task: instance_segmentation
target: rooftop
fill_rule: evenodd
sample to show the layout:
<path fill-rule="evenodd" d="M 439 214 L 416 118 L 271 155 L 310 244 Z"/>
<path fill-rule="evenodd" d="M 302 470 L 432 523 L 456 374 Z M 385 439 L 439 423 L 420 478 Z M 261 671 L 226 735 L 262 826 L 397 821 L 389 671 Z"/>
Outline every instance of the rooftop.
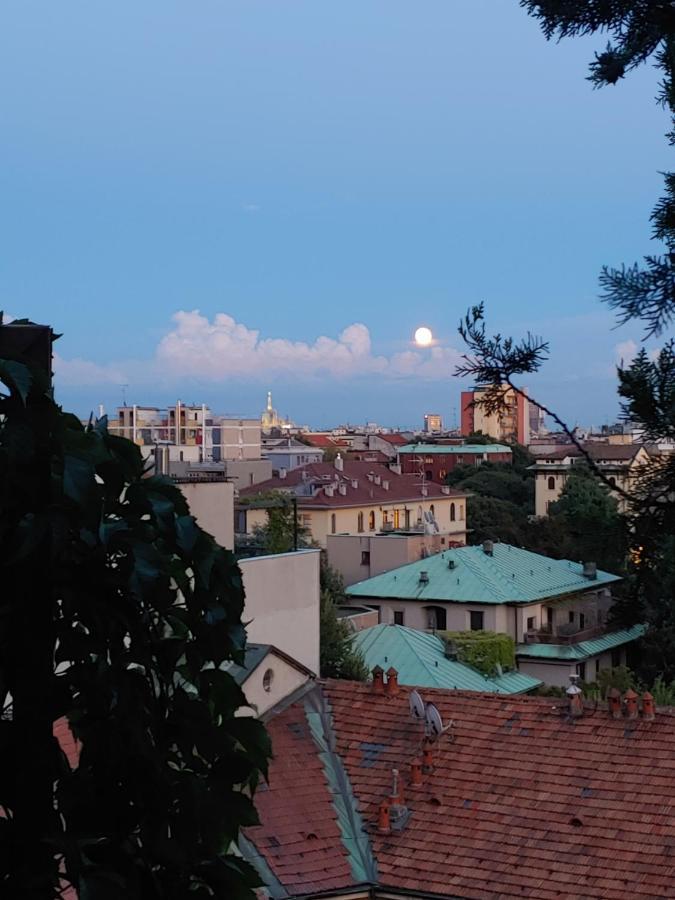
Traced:
<path fill-rule="evenodd" d="M 331 680 L 267 722 L 275 752 L 266 789 L 255 796 L 262 825 L 247 830 L 246 855 L 264 871 L 272 898 L 336 891 L 346 895 L 369 883 L 402 895 L 491 900 L 529 897 L 538 900 L 650 900 L 673 897 L 675 830 L 672 798 L 675 791 L 675 715 L 669 710 L 657 710 L 655 720 L 611 718 L 602 705 L 573 720 L 567 715 L 565 699 L 468 693 L 422 689 L 423 701 L 434 703 L 449 728 L 432 746 L 432 767 L 417 789 L 410 784 L 410 764 L 420 751 L 423 727 L 409 715 L 409 691 L 400 689 L 397 696 L 375 695 L 370 685 Z M 379 835 L 376 825 L 380 803 L 391 792 L 393 768 L 400 770 L 404 801 L 411 814 L 403 830 Z"/>
<path fill-rule="evenodd" d="M 413 453 L 429 455 L 438 454 L 479 454 L 512 453 L 511 449 L 508 445 L 500 444 L 468 444 L 452 445 L 438 444 L 412 443 L 400 447 L 398 453 Z"/>
<path fill-rule="evenodd" d="M 529 603 L 597 588 L 622 580 L 617 576 L 598 570 L 596 578 L 592 580 L 583 576 L 583 564 L 566 560 L 556 560 L 506 544 L 494 543 L 491 556 L 481 546 L 468 546 L 450 549 L 354 584 L 345 590 L 351 598 L 390 598 L 421 601 L 468 602 L 491 604 Z M 420 578 L 421 572 L 426 572 L 426 579 Z"/>
<path fill-rule="evenodd" d="M 324 508 L 378 505 L 385 503 L 408 502 L 418 505 L 424 499 L 460 498 L 467 496 L 465 492 L 454 491 L 437 483 L 426 481 L 424 485 L 425 495 L 419 476 L 415 474 L 399 475 L 381 463 L 348 459 L 341 459 L 341 470 L 332 462 L 306 464 L 287 472 L 284 478 L 278 476 L 241 490 L 239 495 L 241 499 L 274 490 L 290 491 L 298 494 L 298 506 Z M 309 495 L 309 485 L 314 485 L 314 495 Z M 343 494 L 337 488 L 342 485 Z"/>
<path fill-rule="evenodd" d="M 639 624 L 630 628 L 607 633 L 595 638 L 572 644 L 538 643 L 519 644 L 516 649 L 517 656 L 529 657 L 550 660 L 583 660 L 603 652 L 608 651 L 642 637 L 646 630 L 646 626 Z"/>
<path fill-rule="evenodd" d="M 354 637 L 354 644 L 361 652 L 370 670 L 379 665 L 384 671 L 392 665 L 398 671 L 399 682 L 406 685 L 507 694 L 526 692 L 540 686 L 542 682 L 530 676 L 517 672 L 508 672 L 499 677 L 488 678 L 468 665 L 446 658 L 444 641 L 436 635 L 403 626 L 381 624 L 358 631 Z"/>

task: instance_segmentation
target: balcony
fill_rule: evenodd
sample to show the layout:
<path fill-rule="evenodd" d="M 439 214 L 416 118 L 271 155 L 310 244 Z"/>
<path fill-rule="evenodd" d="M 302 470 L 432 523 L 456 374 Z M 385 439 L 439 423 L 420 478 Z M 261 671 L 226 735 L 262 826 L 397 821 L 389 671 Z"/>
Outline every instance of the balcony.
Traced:
<path fill-rule="evenodd" d="M 524 635 L 525 643 L 530 644 L 540 643 L 566 645 L 575 644 L 602 636 L 606 631 L 605 625 L 600 624 L 580 629 L 572 630 L 570 626 L 560 626 L 555 632 L 550 628 L 545 628 L 536 630 L 526 631 Z"/>

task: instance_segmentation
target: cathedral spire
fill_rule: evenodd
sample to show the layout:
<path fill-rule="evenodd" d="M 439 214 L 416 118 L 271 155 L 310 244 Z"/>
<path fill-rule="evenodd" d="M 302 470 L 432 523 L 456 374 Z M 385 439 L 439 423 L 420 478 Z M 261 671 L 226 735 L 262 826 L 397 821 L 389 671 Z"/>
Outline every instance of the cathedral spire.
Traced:
<path fill-rule="evenodd" d="M 272 412 L 273 408 L 272 403 L 272 392 L 268 390 L 267 397 L 267 407 L 266 407 L 268 412 Z"/>

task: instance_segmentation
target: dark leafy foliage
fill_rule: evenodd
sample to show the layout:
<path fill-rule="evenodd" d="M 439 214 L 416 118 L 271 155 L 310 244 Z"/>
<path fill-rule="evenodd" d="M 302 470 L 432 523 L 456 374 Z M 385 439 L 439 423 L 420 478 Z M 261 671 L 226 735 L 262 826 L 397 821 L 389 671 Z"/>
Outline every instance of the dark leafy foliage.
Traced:
<path fill-rule="evenodd" d="M 321 593 L 320 622 L 320 668 L 322 676 L 363 681 L 368 677 L 368 670 L 362 655 L 352 644 L 353 632 L 345 619 L 338 617 L 338 607 L 346 602 L 343 579 L 337 571 L 329 565 L 325 551 L 322 551 L 320 575 Z"/>
<path fill-rule="evenodd" d="M 229 660 L 242 661 L 246 636 L 241 620 L 244 597 L 240 572 L 233 556 L 197 526 L 180 491 L 163 477 L 146 477 L 138 447 L 107 432 L 105 419 L 85 427 L 50 400 L 45 374 L 12 360 L 0 362 L 0 378 L 7 389 L 0 395 L 0 555 L 3 583 L 0 607 L 0 684 L 4 714 L 0 723 L 1 895 L 9 897 L 55 897 L 70 882 L 83 900 L 252 897 L 258 876 L 234 851 L 240 827 L 257 822 L 251 797 L 271 751 L 262 723 L 234 714 L 245 701 L 239 686 L 221 665 Z M 44 748 L 18 745 L 19 698 L 23 696 L 21 657 L 33 636 L 14 627 L 32 607 L 36 624 L 38 608 L 47 614 L 52 651 L 36 685 L 45 699 L 49 735 L 54 722 L 65 716 L 81 744 L 80 763 L 73 770 L 50 736 Z M 21 857 L 32 862 L 32 871 L 18 868 L 15 854 L 23 797 L 15 788 L 16 760 L 26 756 L 28 771 L 44 762 L 54 777 L 47 802 L 56 813 L 35 825 L 37 844 L 19 849 Z"/>
<path fill-rule="evenodd" d="M 666 0 L 521 0 L 521 5 L 540 21 L 546 38 L 599 34 L 608 34 L 610 39 L 604 50 L 596 54 L 590 66 L 589 80 L 597 87 L 615 84 L 630 71 L 651 59 L 662 74 L 658 101 L 670 111 L 672 124 L 675 111 L 675 7 Z M 665 244 L 664 254 L 646 256 L 642 267 L 636 264 L 613 268 L 603 267 L 601 278 L 604 300 L 618 312 L 620 323 L 639 317 L 644 321 L 648 334 L 658 334 L 672 321 L 675 314 L 675 173 L 665 173 L 666 194 L 657 204 L 652 214 L 653 238 Z M 675 128 L 668 135 L 671 145 L 675 144 Z"/>

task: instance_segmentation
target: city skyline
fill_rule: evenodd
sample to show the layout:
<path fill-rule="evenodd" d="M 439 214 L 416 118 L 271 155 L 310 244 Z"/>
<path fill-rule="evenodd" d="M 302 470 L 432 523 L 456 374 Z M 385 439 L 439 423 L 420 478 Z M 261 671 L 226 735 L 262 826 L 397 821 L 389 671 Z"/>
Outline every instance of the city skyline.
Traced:
<path fill-rule="evenodd" d="M 121 404 L 124 384 L 128 400 L 161 405 L 179 397 L 202 400 L 218 410 L 257 413 L 267 387 L 274 388 L 280 412 L 311 425 L 375 419 L 383 424 L 416 424 L 431 409 L 450 422 L 466 384 L 451 375 L 462 348 L 455 327 L 468 306 L 485 300 L 490 329 L 520 335 L 530 330 L 551 341 L 551 358 L 539 375 L 524 380 L 533 394 L 573 423 L 604 423 L 618 415 L 614 364 L 631 359 L 640 341 L 639 325 L 615 330 L 612 316 L 597 300 L 600 265 L 630 263 L 651 250 L 648 219 L 666 167 L 666 116 L 652 101 L 657 77 L 647 68 L 612 90 L 593 91 L 584 76 L 597 44 L 587 39 L 547 46 L 535 24 L 515 4 L 498 7 L 485 0 L 449 4 L 430 2 L 421 13 L 400 2 L 318 8 L 306 1 L 282 10 L 260 3 L 203 4 L 197 17 L 179 3 L 149 3 L 129 27 L 129 8 L 94 10 L 77 1 L 66 16 L 45 4 L 4 9 L 0 69 L 4 84 L 22 86 L 0 100 L 7 139 L 1 149 L 3 192 L 0 306 L 10 314 L 50 323 L 65 335 L 57 345 L 56 384 L 59 401 L 79 413 Z M 419 325 L 431 327 L 439 343 L 429 350 L 412 346 L 412 334 Z"/>

